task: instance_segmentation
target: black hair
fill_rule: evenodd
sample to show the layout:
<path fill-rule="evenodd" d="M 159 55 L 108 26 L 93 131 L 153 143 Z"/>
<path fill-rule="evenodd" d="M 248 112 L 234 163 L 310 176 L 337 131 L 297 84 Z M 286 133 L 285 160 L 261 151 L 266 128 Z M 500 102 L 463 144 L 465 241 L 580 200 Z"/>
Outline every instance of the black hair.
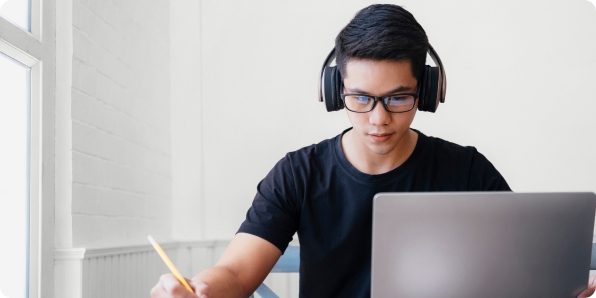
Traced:
<path fill-rule="evenodd" d="M 405 60 L 410 61 L 413 76 L 419 81 L 425 66 L 426 57 L 429 47 L 428 37 L 421 25 L 417 22 L 412 14 L 400 6 L 388 4 L 374 4 L 359 11 L 355 16 L 339 33 L 335 41 L 336 63 L 342 77 L 346 77 L 346 65 L 349 59 L 353 58 L 357 59 L 401 61 Z"/>

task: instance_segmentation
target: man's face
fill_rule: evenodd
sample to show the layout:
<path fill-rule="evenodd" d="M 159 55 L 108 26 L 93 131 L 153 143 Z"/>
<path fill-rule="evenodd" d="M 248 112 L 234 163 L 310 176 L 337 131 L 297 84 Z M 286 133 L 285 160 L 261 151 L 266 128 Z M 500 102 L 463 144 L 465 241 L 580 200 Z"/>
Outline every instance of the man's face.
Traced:
<path fill-rule="evenodd" d="M 392 94 L 415 93 L 417 89 L 417 79 L 413 76 L 410 61 L 388 61 L 360 60 L 350 59 L 346 65 L 346 76 L 343 81 L 344 85 L 344 93 L 355 93 L 376 96 L 384 96 Z M 401 141 L 408 137 L 410 126 L 414 118 L 418 103 L 416 99 L 416 105 L 412 110 L 402 113 L 391 113 L 386 110 L 381 102 L 377 102 L 373 110 L 367 113 L 355 113 L 347 110 L 348 117 L 353 127 L 355 141 L 369 149 L 372 154 L 385 155 L 392 152 L 399 147 Z"/>

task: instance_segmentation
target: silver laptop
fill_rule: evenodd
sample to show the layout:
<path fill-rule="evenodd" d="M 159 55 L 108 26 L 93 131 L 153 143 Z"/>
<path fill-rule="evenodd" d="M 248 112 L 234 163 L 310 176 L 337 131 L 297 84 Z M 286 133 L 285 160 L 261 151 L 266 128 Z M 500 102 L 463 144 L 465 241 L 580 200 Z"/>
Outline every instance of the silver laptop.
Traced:
<path fill-rule="evenodd" d="M 587 286 L 589 275 L 596 203 L 596 195 L 592 193 L 559 193 L 466 192 L 460 193 L 380 193 L 374 197 L 372 249 L 371 296 L 376 297 L 554 297 L 577 297 Z"/>

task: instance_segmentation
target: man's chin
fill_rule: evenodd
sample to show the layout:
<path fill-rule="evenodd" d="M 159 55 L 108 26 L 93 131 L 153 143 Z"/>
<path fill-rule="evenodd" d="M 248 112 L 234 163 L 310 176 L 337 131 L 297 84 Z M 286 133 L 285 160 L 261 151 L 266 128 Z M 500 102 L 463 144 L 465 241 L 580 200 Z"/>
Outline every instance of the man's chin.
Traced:
<path fill-rule="evenodd" d="M 367 146 L 371 152 L 377 155 L 386 155 L 390 153 L 394 148 L 394 146 L 390 146 L 387 144 L 380 145 L 378 144 L 368 144 Z"/>

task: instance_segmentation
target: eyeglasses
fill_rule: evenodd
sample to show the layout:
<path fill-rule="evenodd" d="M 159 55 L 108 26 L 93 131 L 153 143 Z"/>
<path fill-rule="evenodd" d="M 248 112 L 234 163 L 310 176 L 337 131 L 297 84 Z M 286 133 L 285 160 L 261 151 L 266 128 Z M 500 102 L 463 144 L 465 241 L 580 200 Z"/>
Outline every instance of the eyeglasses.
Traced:
<path fill-rule="evenodd" d="M 396 94 L 379 97 L 361 94 L 340 94 L 340 96 L 343 101 L 346 108 L 350 111 L 358 113 L 364 113 L 372 111 L 376 105 L 377 101 L 381 101 L 384 107 L 388 112 L 395 113 L 401 113 L 410 111 L 414 108 L 416 99 L 418 98 L 418 90 L 413 94 Z"/>

